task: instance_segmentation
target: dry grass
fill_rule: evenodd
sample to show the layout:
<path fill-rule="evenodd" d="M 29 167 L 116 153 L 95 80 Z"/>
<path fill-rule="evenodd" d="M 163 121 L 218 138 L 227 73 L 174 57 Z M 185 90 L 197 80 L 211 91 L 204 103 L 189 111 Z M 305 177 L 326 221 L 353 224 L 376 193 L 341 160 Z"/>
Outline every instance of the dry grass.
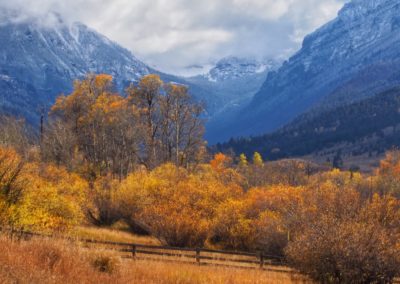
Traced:
<path fill-rule="evenodd" d="M 233 283 L 307 283 L 304 278 L 294 278 L 289 274 L 256 270 L 248 270 L 212 267 L 200 267 L 195 265 L 134 260 L 115 260 L 118 256 L 93 250 L 85 250 L 76 245 L 66 242 L 40 239 L 20 242 L 11 241 L 5 238 L 0 238 L 0 283 L 122 283 Z M 100 265 L 94 265 L 93 259 L 96 259 L 97 255 L 102 255 L 100 262 L 105 258 L 111 258 L 106 262 L 119 263 L 110 270 L 105 270 Z"/>
<path fill-rule="evenodd" d="M 120 242 L 133 243 L 137 244 L 152 245 L 160 245 L 160 242 L 156 238 L 149 236 L 140 236 L 129 233 L 120 229 L 109 228 L 87 227 L 77 227 L 68 235 L 72 237 L 80 239 L 89 239 L 101 241 Z"/>

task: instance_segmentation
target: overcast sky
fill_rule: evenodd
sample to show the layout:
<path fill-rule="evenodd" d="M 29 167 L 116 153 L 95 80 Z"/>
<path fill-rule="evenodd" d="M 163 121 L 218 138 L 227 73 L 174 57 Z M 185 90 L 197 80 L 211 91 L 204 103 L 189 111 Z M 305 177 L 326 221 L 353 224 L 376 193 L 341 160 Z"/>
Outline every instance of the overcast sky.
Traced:
<path fill-rule="evenodd" d="M 66 0 L 0 0 L 0 6 L 12 7 L 29 14 L 42 16 L 49 11 L 59 12 L 67 21 L 80 21 L 84 23 L 131 50 L 139 58 L 150 65 L 171 73 L 188 73 L 187 66 L 210 64 L 223 57 L 231 55 L 242 57 L 263 58 L 271 58 L 286 57 L 296 51 L 300 46 L 304 36 L 335 17 L 338 11 L 346 0 Z"/>

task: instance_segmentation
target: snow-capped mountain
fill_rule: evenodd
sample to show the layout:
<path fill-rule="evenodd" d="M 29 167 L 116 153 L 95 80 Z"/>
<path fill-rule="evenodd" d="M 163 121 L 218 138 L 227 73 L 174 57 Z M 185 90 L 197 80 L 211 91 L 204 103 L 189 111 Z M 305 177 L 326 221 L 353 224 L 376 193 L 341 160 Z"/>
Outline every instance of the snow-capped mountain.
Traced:
<path fill-rule="evenodd" d="M 40 106 L 46 106 L 53 102 L 54 98 L 62 92 L 69 92 L 72 87 L 72 80 L 83 77 L 86 73 L 105 73 L 113 75 L 119 88 L 125 86 L 127 82 L 136 80 L 151 71 L 146 65 L 134 57 L 131 52 L 121 47 L 100 34 L 80 23 L 69 25 L 65 24 L 58 15 L 52 14 L 52 22 L 48 25 L 36 18 L 19 20 L 16 14 L 3 12 L 2 16 L 7 15 L 8 19 L 3 17 L 0 26 L 0 107 L 6 111 L 22 115 L 30 119 L 35 119 L 37 111 Z"/>
<path fill-rule="evenodd" d="M 272 131 L 289 122 L 298 115 L 312 108 L 328 108 L 342 104 L 353 102 L 391 88 L 400 84 L 400 16 L 400 0 L 354 0 L 344 6 L 336 18 L 305 38 L 301 50 L 283 64 L 278 71 L 269 73 L 261 89 L 255 96 L 251 103 L 229 124 L 218 129 L 219 140 L 226 140 L 233 136 L 242 136 L 259 134 Z"/>
<path fill-rule="evenodd" d="M 209 75 L 190 78 L 184 78 L 166 74 L 155 70 L 139 60 L 129 51 L 81 23 L 66 24 L 58 14 L 50 14 L 45 17 L 37 18 L 31 18 L 23 17 L 14 11 L 0 10 L 0 110 L 27 118 L 30 122 L 37 123 L 39 113 L 41 108 L 50 106 L 58 95 L 62 93 L 69 93 L 72 89 L 73 80 L 84 77 L 87 73 L 105 73 L 113 75 L 118 90 L 122 91 L 131 82 L 136 81 L 146 74 L 153 73 L 159 74 L 165 82 L 174 82 L 187 85 L 191 94 L 198 100 L 205 103 L 207 110 L 207 117 L 211 122 L 214 117 L 222 113 L 226 114 L 231 107 L 236 108 L 249 102 L 250 98 L 255 94 L 265 79 L 266 73 L 265 67 L 260 63 L 233 58 L 225 59 L 218 63 Z M 209 81 L 210 76 L 218 80 Z"/>
<path fill-rule="evenodd" d="M 230 80 L 234 80 L 242 78 L 251 76 L 255 76 L 259 74 L 265 74 L 270 71 L 277 68 L 277 62 L 270 60 L 264 62 L 253 59 L 240 58 L 231 56 L 221 59 L 205 76 L 209 81 L 216 82 L 220 82 Z"/>
<path fill-rule="evenodd" d="M 249 103 L 256 92 L 259 90 L 266 78 L 268 73 L 278 68 L 279 62 L 271 60 L 258 61 L 253 59 L 241 58 L 231 56 L 222 59 L 215 64 L 208 73 L 185 79 L 194 85 L 202 87 L 217 103 L 209 110 L 212 112 L 208 120 L 207 127 L 207 133 L 217 125 L 223 124 L 231 119 L 234 114 Z M 214 138 L 206 133 L 207 137 L 211 142 Z"/>

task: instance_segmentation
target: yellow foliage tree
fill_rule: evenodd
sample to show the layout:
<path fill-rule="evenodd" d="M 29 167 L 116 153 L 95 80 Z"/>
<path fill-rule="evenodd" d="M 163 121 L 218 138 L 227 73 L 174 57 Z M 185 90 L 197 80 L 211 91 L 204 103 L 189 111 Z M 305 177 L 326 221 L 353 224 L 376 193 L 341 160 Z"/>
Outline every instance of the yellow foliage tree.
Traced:
<path fill-rule="evenodd" d="M 238 185 L 224 183 L 209 165 L 201 165 L 195 173 L 190 173 L 186 170 L 170 164 L 166 164 L 150 172 L 144 171 L 139 171 L 130 175 L 122 184 L 118 193 L 119 197 L 120 207 L 133 224 L 140 225 L 168 244 L 175 246 L 202 246 L 208 237 L 212 221 L 218 204 L 231 197 L 242 194 Z"/>
<path fill-rule="evenodd" d="M 83 218 L 82 208 L 86 196 L 87 182 L 83 180 L 75 174 L 70 174 L 64 169 L 49 165 L 39 165 L 35 163 L 26 164 L 14 150 L 0 147 L 0 220 L 1 224 L 14 228 L 44 231 L 53 230 L 62 230 L 74 225 L 79 224 Z"/>

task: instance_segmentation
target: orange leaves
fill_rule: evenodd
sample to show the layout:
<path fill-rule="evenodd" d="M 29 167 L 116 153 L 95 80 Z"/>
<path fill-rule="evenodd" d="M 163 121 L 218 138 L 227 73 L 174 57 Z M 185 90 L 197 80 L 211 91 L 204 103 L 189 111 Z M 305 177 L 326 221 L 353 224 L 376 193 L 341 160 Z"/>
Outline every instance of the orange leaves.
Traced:
<path fill-rule="evenodd" d="M 219 171 L 223 171 L 223 170 L 228 168 L 232 162 L 232 159 L 224 154 L 220 153 L 218 153 L 214 155 L 214 159 L 210 161 L 210 164 L 214 170 Z"/>
<path fill-rule="evenodd" d="M 282 254 L 282 251 L 287 242 L 287 235 L 293 226 L 293 216 L 298 209 L 302 204 L 302 195 L 303 189 L 299 188 L 282 186 L 272 186 L 268 188 L 258 188 L 249 190 L 245 195 L 240 196 L 236 199 L 230 199 L 220 204 L 218 208 L 216 218 L 213 225 L 214 239 L 219 239 L 223 245 L 234 249 L 253 250 L 261 248 L 273 254 Z"/>
<path fill-rule="evenodd" d="M 94 85 L 96 88 L 97 89 L 102 90 L 106 90 L 111 88 L 112 86 L 113 77 L 111 75 L 105 74 L 99 74 L 94 77 Z"/>
<path fill-rule="evenodd" d="M 378 174 L 381 175 L 389 175 L 396 176 L 400 177 L 400 152 L 396 151 L 392 151 L 392 152 L 387 153 L 385 159 L 380 162 L 380 166 L 378 170 Z"/>
<path fill-rule="evenodd" d="M 238 187 L 225 184 L 210 166 L 200 166 L 194 174 L 172 164 L 165 164 L 152 171 L 139 171 L 131 174 L 121 185 L 117 199 L 123 211 L 125 216 L 144 222 L 151 232 L 171 245 L 182 246 L 202 246 L 208 237 L 212 221 L 215 215 L 217 207 L 226 200 L 239 196 Z"/>

